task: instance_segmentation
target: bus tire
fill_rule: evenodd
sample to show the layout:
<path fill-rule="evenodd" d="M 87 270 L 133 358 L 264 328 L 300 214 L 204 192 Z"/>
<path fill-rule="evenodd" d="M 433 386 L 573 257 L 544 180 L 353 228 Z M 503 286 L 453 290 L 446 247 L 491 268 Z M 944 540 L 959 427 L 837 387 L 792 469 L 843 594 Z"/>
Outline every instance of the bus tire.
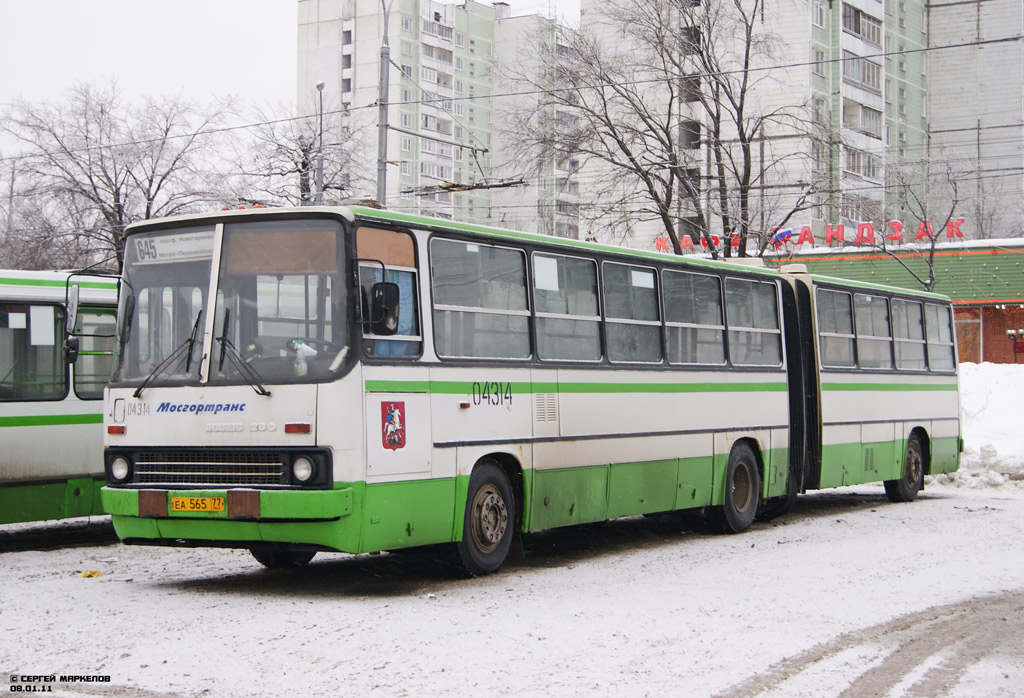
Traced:
<path fill-rule="evenodd" d="M 268 547 L 254 547 L 250 549 L 251 555 L 261 564 L 267 568 L 274 569 L 296 568 L 305 566 L 312 560 L 316 553 L 312 551 L 280 550 Z"/>
<path fill-rule="evenodd" d="M 728 462 L 725 481 L 724 504 L 709 511 L 709 522 L 717 532 L 731 534 L 740 533 L 749 528 L 758 512 L 760 499 L 760 478 L 757 458 L 750 446 L 742 441 L 733 446 Z"/>
<path fill-rule="evenodd" d="M 493 573 L 499 569 L 507 557 L 513 537 L 516 511 L 511 486 L 505 473 L 493 460 L 484 459 L 476 465 L 470 477 L 461 539 L 455 543 L 456 561 L 466 575 L 475 576 Z"/>
<path fill-rule="evenodd" d="M 908 440 L 906 455 L 904 461 L 904 473 L 901 479 L 885 481 L 884 485 L 887 498 L 894 503 L 913 501 L 923 487 L 924 465 L 924 453 L 918 434 L 911 434 Z"/>

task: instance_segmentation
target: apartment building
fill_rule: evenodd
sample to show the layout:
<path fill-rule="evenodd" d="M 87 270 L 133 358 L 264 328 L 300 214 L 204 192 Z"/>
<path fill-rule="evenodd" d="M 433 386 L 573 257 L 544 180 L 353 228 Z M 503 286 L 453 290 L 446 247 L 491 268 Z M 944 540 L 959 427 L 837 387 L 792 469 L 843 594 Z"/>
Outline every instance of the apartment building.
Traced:
<path fill-rule="evenodd" d="M 822 242 L 826 224 L 855 231 L 857 222 L 887 220 L 908 214 L 900 209 L 906 201 L 895 193 L 907 191 L 891 182 L 889 173 L 927 153 L 927 14 L 924 0 L 792 0 L 766 3 L 750 16 L 755 37 L 745 115 L 749 124 L 764 116 L 750 135 L 750 164 L 753 171 L 747 202 L 750 229 L 764 241 L 776 226 L 810 226 Z M 698 122 L 700 156 L 690 160 L 698 163 L 702 195 L 701 211 L 713 235 L 723 232 L 716 163 L 708 151 L 709 113 L 689 103 L 672 105 L 682 123 Z M 700 35 L 712 25 L 698 26 L 703 3 L 695 2 L 682 13 L 682 23 L 691 22 L 701 50 L 716 53 L 729 69 L 738 71 L 737 57 L 743 49 L 733 34 Z M 629 40 L 631 29 L 608 24 L 609 4 L 593 0 L 583 0 L 581 30 L 600 33 L 611 44 Z M 651 248 L 664 229 L 654 221 L 634 231 L 631 244 Z M 680 230 L 693 237 L 701 219 L 684 210 L 680 213 Z M 739 147 L 735 135 L 723 134 L 726 149 Z M 736 218 L 738 192 L 730 191 L 733 222 Z M 719 3 L 709 11 L 730 12 L 728 3 Z M 664 99 L 664 90 L 651 89 L 652 99 Z M 585 171 L 581 181 L 593 180 L 597 173 Z M 715 26 L 728 27 L 733 20 L 716 20 Z M 706 82 L 699 87 L 708 95 Z"/>
<path fill-rule="evenodd" d="M 956 196 L 965 234 L 977 238 L 1022 237 L 1024 190 L 1024 45 L 1019 38 L 1024 32 L 1024 4 L 1019 0 L 934 0 L 928 4 L 930 47 L 928 60 L 929 98 L 928 120 L 933 163 L 931 207 L 940 212 Z M 957 184 L 955 193 L 950 185 L 951 180 Z"/>
<path fill-rule="evenodd" d="M 518 162 L 498 127 L 506 100 L 514 100 L 515 85 L 499 76 L 498 66 L 516 63 L 527 41 L 544 34 L 546 20 L 539 17 L 512 17 L 507 3 L 484 4 L 470 0 L 458 5 L 424 0 L 395 0 L 386 18 L 380 0 L 299 0 L 298 75 L 298 112 L 312 114 L 318 107 L 315 85 L 324 81 L 323 102 L 346 111 L 358 141 L 351 146 L 358 149 L 367 171 L 376 171 L 378 104 L 381 46 L 386 28 L 390 54 L 386 203 L 390 209 L 573 236 L 576 222 L 559 213 L 553 187 L 558 180 L 553 155 L 545 162 Z"/>

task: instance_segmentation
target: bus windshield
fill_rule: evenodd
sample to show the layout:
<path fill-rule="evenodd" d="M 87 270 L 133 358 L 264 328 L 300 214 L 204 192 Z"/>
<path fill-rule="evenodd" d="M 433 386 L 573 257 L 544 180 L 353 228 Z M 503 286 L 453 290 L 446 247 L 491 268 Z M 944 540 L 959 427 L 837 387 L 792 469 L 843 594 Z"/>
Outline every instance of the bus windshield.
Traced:
<path fill-rule="evenodd" d="M 197 384 L 204 378 L 214 384 L 309 382 L 329 378 L 340 369 L 347 355 L 346 296 L 342 274 L 344 250 L 339 224 L 328 220 L 252 221 L 224 224 L 220 259 L 214 259 L 216 228 L 188 228 L 136 234 L 128 239 L 125 251 L 124 291 L 121 301 L 121 344 L 114 376 L 114 382 L 142 381 L 146 384 Z M 210 298 L 211 273 L 218 269 L 215 297 Z M 212 337 L 205 334 L 210 316 L 213 320 Z M 209 360 L 208 368 L 199 365 Z"/>

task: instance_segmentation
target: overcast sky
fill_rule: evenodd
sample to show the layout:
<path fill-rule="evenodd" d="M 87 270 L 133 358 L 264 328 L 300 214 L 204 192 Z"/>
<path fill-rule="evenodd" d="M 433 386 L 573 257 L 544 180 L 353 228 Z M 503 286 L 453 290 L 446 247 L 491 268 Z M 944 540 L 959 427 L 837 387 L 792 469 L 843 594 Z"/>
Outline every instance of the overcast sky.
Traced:
<path fill-rule="evenodd" d="M 34 101 L 59 101 L 66 90 L 78 82 L 101 84 L 115 78 L 127 97 L 151 94 L 180 94 L 203 102 L 213 95 L 233 94 L 245 100 L 264 103 L 291 102 L 295 98 L 297 0 L 0 0 L 0 104 L 19 97 Z M 579 0 L 508 0 L 514 14 L 578 12 Z"/>

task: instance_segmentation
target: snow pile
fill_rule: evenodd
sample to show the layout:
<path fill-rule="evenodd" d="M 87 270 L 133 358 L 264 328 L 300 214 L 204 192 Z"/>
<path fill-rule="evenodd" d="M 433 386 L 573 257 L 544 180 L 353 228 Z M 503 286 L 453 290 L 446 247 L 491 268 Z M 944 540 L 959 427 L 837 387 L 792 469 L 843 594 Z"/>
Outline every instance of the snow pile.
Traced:
<path fill-rule="evenodd" d="M 934 477 L 929 484 L 976 488 L 980 487 L 1024 490 L 1024 422 L 1021 418 L 1020 400 L 1024 389 L 1024 365 L 960 363 L 960 390 L 962 425 L 965 447 L 959 472 Z"/>

